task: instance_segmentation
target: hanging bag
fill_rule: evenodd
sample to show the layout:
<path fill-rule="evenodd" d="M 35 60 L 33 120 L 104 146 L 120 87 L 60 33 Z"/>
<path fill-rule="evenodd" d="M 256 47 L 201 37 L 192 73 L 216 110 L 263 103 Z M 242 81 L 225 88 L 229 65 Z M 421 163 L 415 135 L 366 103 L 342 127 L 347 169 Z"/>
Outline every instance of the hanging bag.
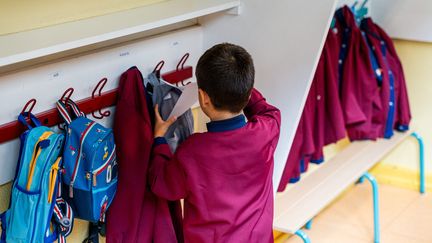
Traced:
<path fill-rule="evenodd" d="M 60 100 L 57 103 L 57 107 L 66 124 L 66 130 L 64 150 L 63 155 L 65 172 L 63 174 L 63 196 L 71 205 L 75 213 L 76 217 L 92 222 L 105 221 L 105 214 L 115 195 L 117 184 L 117 175 L 116 148 L 113 135 L 112 130 L 101 125 L 85 117 L 85 115 L 73 101 L 69 99 L 65 102 Z M 66 106 L 69 106 L 75 118 L 73 120 Z"/>
<path fill-rule="evenodd" d="M 59 195 L 61 172 L 61 153 L 64 137 L 62 134 L 56 134 L 49 128 L 41 125 L 39 121 L 34 115 L 27 113 L 23 113 L 19 115 L 18 120 L 28 128 L 20 137 L 21 142 L 20 153 L 15 178 L 12 187 L 10 206 L 8 210 L 0 215 L 2 231 L 0 242 L 54 242 L 57 238 L 59 242 L 65 242 L 65 238 L 72 231 L 73 221 L 73 213 L 70 207 Z M 29 116 L 35 127 L 33 127 L 25 120 L 25 116 Z"/>

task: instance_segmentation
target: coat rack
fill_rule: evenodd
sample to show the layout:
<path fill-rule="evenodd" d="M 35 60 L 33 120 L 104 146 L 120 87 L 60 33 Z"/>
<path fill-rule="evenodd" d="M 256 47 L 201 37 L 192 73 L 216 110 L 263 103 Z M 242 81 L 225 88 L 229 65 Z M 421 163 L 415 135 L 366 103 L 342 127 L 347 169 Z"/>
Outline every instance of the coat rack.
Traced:
<path fill-rule="evenodd" d="M 116 105 L 117 97 L 117 88 L 103 93 L 102 91 L 107 82 L 107 78 L 102 78 L 98 83 L 92 92 L 92 96 L 78 101 L 76 102 L 82 112 L 86 114 L 92 113 L 93 117 L 97 119 L 101 119 L 110 115 L 110 111 L 102 112 L 102 109 Z M 181 59 L 177 66 L 176 70 L 171 71 L 164 74 L 160 75 L 164 80 L 176 85 L 181 82 L 182 86 L 187 84 L 182 83 L 193 76 L 192 67 L 189 66 L 183 67 L 190 54 L 186 53 Z M 18 120 L 1 125 L 0 126 L 0 144 L 14 139 L 20 136 L 26 129 Z M 50 127 L 62 124 L 63 121 L 57 109 L 54 108 L 35 115 L 42 124 L 42 125 Z M 21 112 L 27 112 L 31 113 L 37 102 L 35 98 L 31 98 L 25 105 Z M 74 91 L 74 88 L 68 88 L 59 99 L 64 100 L 70 99 Z M 164 64 L 163 60 L 156 65 L 155 71 L 159 73 Z M 27 119 L 30 123 L 31 121 L 29 117 Z"/>

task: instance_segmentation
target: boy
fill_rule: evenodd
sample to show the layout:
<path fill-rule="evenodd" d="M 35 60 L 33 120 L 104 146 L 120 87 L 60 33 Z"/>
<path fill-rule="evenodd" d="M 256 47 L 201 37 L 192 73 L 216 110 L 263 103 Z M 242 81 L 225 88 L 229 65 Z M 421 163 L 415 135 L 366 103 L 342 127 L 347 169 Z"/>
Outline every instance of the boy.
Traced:
<path fill-rule="evenodd" d="M 150 172 L 150 183 L 152 191 L 157 195 L 168 200 L 176 200 L 184 198 L 184 241 L 194 243 L 209 242 L 238 243 L 273 242 L 272 228 L 273 214 L 273 188 L 272 184 L 273 164 L 273 155 L 278 141 L 280 128 L 280 113 L 278 109 L 268 104 L 259 92 L 253 88 L 254 80 L 254 68 L 251 56 L 241 47 L 231 44 L 224 43 L 215 46 L 205 52 L 198 62 L 196 69 L 196 74 L 199 90 L 199 102 L 202 110 L 211 120 L 207 125 L 208 132 L 193 134 L 180 145 L 173 156 L 163 137 L 169 126 L 174 122 L 175 118 L 166 121 L 162 120 L 156 107 L 155 141 Z"/>

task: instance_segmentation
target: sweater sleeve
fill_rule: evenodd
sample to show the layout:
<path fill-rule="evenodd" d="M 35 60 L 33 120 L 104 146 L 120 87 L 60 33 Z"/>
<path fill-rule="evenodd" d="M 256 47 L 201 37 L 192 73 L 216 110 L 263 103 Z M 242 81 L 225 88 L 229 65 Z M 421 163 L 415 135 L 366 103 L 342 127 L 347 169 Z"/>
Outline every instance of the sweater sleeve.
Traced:
<path fill-rule="evenodd" d="M 277 108 L 267 103 L 266 100 L 260 92 L 254 88 L 252 91 L 250 99 L 247 105 L 244 110 L 244 113 L 249 121 L 256 121 L 261 119 L 263 120 L 267 120 L 273 123 L 277 126 L 278 130 L 280 129 L 281 117 L 280 110 Z"/>
<path fill-rule="evenodd" d="M 396 120 L 396 126 L 395 128 L 399 131 L 405 131 L 409 130 L 409 126 L 411 118 L 411 114 L 408 95 L 407 87 L 406 83 L 402 66 L 399 60 L 398 59 L 399 73 L 399 91 L 397 99 L 397 105 L 396 103 L 397 110 L 396 115 L 397 113 Z"/>
<path fill-rule="evenodd" d="M 178 160 L 176 155 L 171 153 L 170 149 L 164 138 L 155 138 L 153 150 L 151 156 L 151 163 L 149 173 L 149 182 L 152 192 L 159 197 L 172 201 L 187 197 L 186 196 L 186 175 L 184 169 Z"/>

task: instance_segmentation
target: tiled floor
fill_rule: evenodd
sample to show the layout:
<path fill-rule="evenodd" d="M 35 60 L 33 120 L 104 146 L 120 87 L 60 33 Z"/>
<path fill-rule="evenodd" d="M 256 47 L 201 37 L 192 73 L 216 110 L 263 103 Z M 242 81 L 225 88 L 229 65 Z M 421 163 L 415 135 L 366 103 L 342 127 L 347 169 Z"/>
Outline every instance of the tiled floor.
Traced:
<path fill-rule="evenodd" d="M 370 184 L 366 183 L 358 185 L 353 187 L 341 197 L 322 212 L 314 219 L 311 230 L 305 230 L 313 243 L 373 243 L 373 221 L 372 194 Z M 381 239 L 381 243 L 432 243 L 432 194 L 421 195 L 417 192 L 385 185 L 379 185 L 379 192 Z M 295 236 L 291 237 L 283 235 L 274 241 L 280 243 L 301 243 L 304 242 Z"/>

